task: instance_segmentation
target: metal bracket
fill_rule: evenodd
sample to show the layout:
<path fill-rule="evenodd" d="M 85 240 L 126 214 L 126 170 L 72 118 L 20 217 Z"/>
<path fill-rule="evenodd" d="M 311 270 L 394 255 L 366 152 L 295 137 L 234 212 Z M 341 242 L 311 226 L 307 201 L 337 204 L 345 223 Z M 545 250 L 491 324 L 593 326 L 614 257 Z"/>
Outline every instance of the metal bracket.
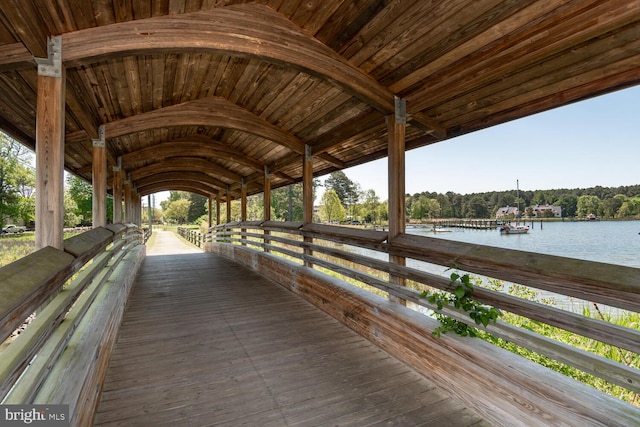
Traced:
<path fill-rule="evenodd" d="M 99 139 L 92 139 L 92 141 L 93 147 L 105 147 L 105 129 L 104 125 L 101 125 L 98 129 L 98 133 Z"/>
<path fill-rule="evenodd" d="M 55 36 L 47 39 L 47 48 L 48 58 L 33 58 L 38 65 L 38 75 L 58 78 L 62 77 L 62 36 Z"/>
<path fill-rule="evenodd" d="M 407 121 L 406 114 L 406 99 L 396 97 L 394 101 L 395 101 L 395 124 L 401 124 L 406 125 Z"/>
<path fill-rule="evenodd" d="M 115 166 L 113 166 L 113 172 L 118 172 L 122 171 L 121 158 L 121 156 L 118 156 L 117 159 L 117 165 Z"/>
<path fill-rule="evenodd" d="M 304 149 L 305 147 L 305 152 L 304 154 L 306 163 L 307 162 L 312 162 L 313 160 L 312 147 L 309 145 L 305 144 Z"/>

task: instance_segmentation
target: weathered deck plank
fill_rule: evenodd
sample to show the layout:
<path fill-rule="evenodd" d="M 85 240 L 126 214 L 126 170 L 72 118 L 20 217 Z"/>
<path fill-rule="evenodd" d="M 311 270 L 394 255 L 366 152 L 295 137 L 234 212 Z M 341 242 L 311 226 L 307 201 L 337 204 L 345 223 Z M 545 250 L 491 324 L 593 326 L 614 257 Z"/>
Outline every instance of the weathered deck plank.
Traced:
<path fill-rule="evenodd" d="M 483 421 L 464 406 L 444 393 L 423 377 L 327 315 L 283 288 L 236 264 L 211 253 L 148 256 L 131 296 L 110 365 L 94 425 L 190 425 L 242 425 L 269 426 L 348 425 L 426 425 L 432 423 L 460 426 L 483 425 Z"/>

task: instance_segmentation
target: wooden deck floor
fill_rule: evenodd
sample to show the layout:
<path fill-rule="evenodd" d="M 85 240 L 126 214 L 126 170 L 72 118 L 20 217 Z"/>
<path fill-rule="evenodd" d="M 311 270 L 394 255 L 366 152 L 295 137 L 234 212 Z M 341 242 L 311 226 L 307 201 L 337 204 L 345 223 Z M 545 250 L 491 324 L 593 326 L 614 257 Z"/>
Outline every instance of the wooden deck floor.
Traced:
<path fill-rule="evenodd" d="M 279 286 L 232 262 L 211 254 L 191 253 L 168 235 L 161 233 L 163 242 L 179 254 L 170 255 L 167 246 L 149 253 L 133 290 L 107 376 L 94 425 L 152 426 L 332 426 L 399 425 L 478 426 L 486 424 L 481 418 L 441 391 L 423 377 L 313 306 Z"/>

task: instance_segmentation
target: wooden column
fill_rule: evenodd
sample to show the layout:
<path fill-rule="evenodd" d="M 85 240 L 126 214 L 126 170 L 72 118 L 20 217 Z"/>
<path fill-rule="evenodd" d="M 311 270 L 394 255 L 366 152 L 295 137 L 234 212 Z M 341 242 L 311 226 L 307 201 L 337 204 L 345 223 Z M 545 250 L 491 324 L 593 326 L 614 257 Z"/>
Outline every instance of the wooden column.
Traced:
<path fill-rule="evenodd" d="M 99 129 L 99 139 L 93 139 L 92 184 L 93 189 L 92 202 L 92 222 L 93 228 L 106 226 L 107 221 L 106 208 L 106 202 L 107 170 L 106 153 L 104 127 L 102 124 Z"/>
<path fill-rule="evenodd" d="M 35 246 L 36 250 L 49 246 L 62 250 L 64 248 L 63 237 L 64 217 L 63 196 L 65 113 L 65 70 L 61 62 L 61 37 L 54 37 L 49 42 L 49 57 L 45 59 L 35 59 L 38 63 L 36 129 L 36 185 Z"/>
<path fill-rule="evenodd" d="M 305 153 L 303 157 L 303 224 L 309 224 L 313 223 L 313 158 L 311 152 L 311 148 L 309 145 L 305 145 Z M 306 243 L 313 244 L 313 238 L 306 236 L 302 239 Z M 305 248 L 304 251 L 305 256 L 313 256 L 313 251 Z M 312 262 L 304 260 L 304 266 L 311 268 L 314 266 Z"/>
<path fill-rule="evenodd" d="M 141 197 L 138 191 L 136 189 L 133 194 L 134 194 L 134 204 L 135 220 L 135 224 L 139 227 L 141 227 L 142 223 L 142 215 Z"/>
<path fill-rule="evenodd" d="M 123 222 L 122 211 L 123 186 L 121 166 L 113 167 L 113 223 L 119 223 Z"/>
<path fill-rule="evenodd" d="M 269 170 L 267 166 L 264 166 L 263 194 L 263 218 L 265 222 L 271 220 L 271 175 Z M 264 238 L 263 238 L 265 245 L 269 245 L 271 243 L 269 230 L 264 230 Z M 265 246 L 264 251 L 266 252 L 270 252 L 269 248 Z"/>
<path fill-rule="evenodd" d="M 216 225 L 219 225 L 221 222 L 221 191 L 218 191 L 217 197 L 216 200 Z"/>
<path fill-rule="evenodd" d="M 213 196 L 209 195 L 208 200 L 208 226 L 211 227 L 212 225 L 213 214 L 212 209 L 212 197 Z"/>
<path fill-rule="evenodd" d="M 404 99 L 395 98 L 395 114 L 387 117 L 388 137 L 388 202 L 389 222 L 388 241 L 391 242 L 393 238 L 400 234 L 405 232 L 405 140 L 406 114 L 406 103 Z M 406 265 L 406 259 L 403 257 L 389 255 L 389 261 L 402 266 Z M 391 282 L 402 286 L 406 286 L 406 279 L 391 275 Z M 388 299 L 398 302 L 402 304 L 406 304 L 406 300 L 400 299 L 390 295 Z"/>
<path fill-rule="evenodd" d="M 247 220 L 247 186 L 246 182 L 244 178 L 242 178 L 241 189 L 241 221 L 243 222 Z M 241 233 L 242 239 L 246 239 L 246 228 L 241 228 Z M 242 245 L 246 247 L 246 243 L 243 242 Z"/>
<path fill-rule="evenodd" d="M 131 183 L 129 179 L 127 179 L 124 184 L 124 193 L 125 217 L 124 221 L 129 224 L 134 222 L 132 212 L 133 207 L 132 200 L 132 188 Z"/>
<path fill-rule="evenodd" d="M 227 223 L 231 222 L 231 200 L 230 187 L 231 186 L 227 185 L 226 194 L 226 221 Z"/>

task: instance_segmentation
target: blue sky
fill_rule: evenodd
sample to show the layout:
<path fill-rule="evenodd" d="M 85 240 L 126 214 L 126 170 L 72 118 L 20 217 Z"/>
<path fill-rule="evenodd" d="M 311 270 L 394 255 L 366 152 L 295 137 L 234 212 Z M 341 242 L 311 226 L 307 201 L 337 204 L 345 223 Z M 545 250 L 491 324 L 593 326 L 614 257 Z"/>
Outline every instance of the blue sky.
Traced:
<path fill-rule="evenodd" d="M 598 185 L 609 187 L 640 184 L 640 85 L 570 105 L 406 152 L 406 192 L 412 194 L 424 191 L 443 193 L 450 191 L 462 194 L 515 189 L 517 179 L 522 190 L 539 190 L 561 188 L 586 188 Z M 351 180 L 360 184 L 363 190 L 374 189 L 382 201 L 387 199 L 387 158 L 343 170 Z"/>

